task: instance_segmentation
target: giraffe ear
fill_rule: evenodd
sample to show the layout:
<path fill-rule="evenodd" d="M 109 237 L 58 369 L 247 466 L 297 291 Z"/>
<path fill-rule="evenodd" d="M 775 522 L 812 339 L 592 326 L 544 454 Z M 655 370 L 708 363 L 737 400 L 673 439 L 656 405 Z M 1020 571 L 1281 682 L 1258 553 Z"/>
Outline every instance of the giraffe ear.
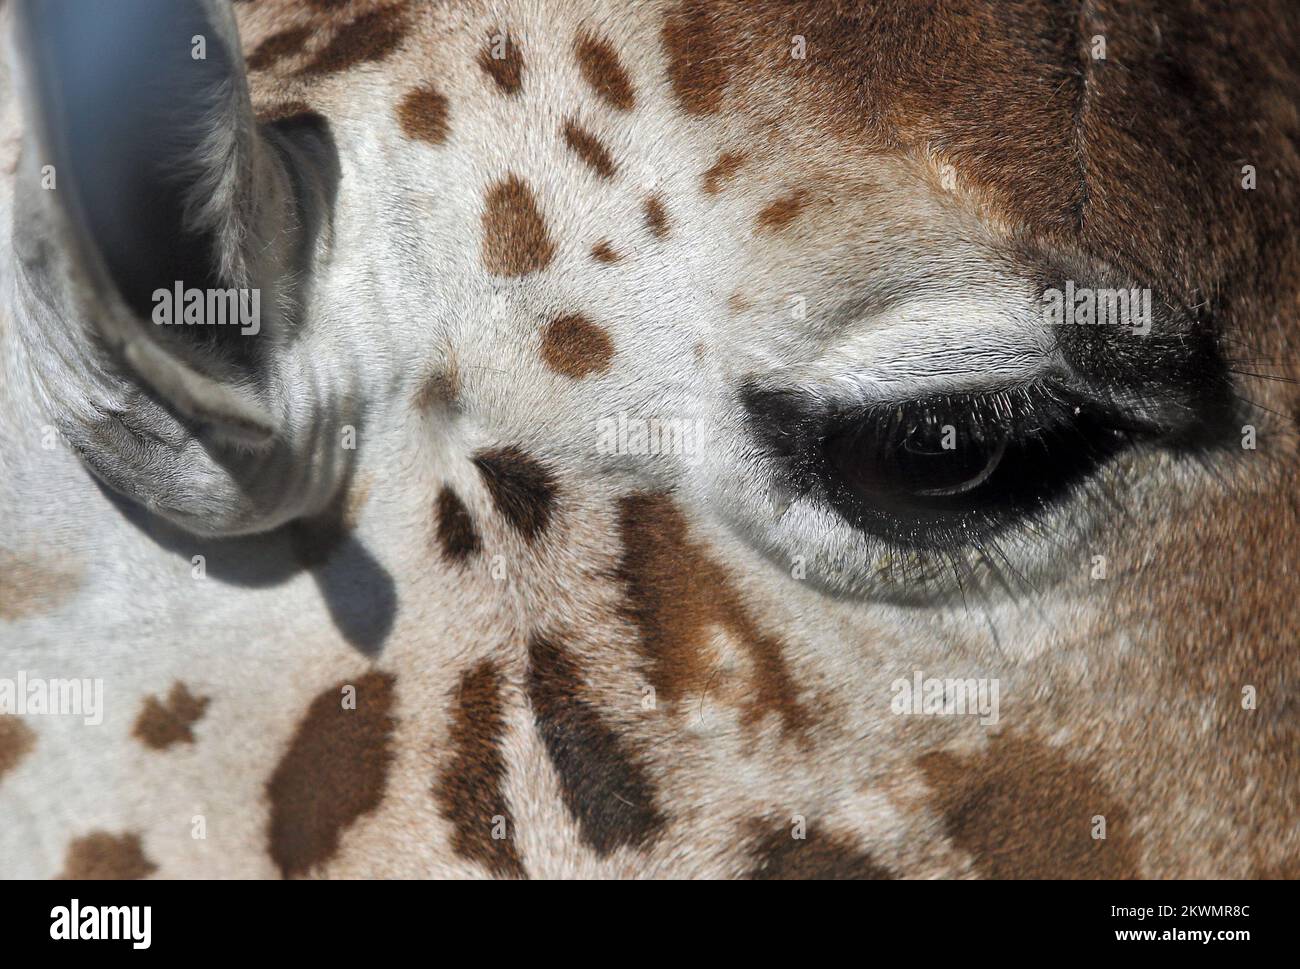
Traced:
<path fill-rule="evenodd" d="M 323 507 L 343 474 L 347 456 L 324 443 L 335 440 L 346 396 L 318 380 L 294 333 L 312 263 L 327 232 L 339 168 L 327 126 L 317 116 L 259 126 L 252 112 L 236 25 L 228 0 L 16 0 L 11 4 L 25 140 L 14 193 L 15 323 L 44 407 L 65 438 L 104 483 L 190 531 L 221 536 L 266 530 Z"/>
<path fill-rule="evenodd" d="M 18 0 L 16 22 L 28 133 L 29 179 L 39 179 L 39 220 L 60 254 L 62 276 L 71 304 L 62 308 L 65 322 L 91 328 L 92 338 L 128 377 L 217 444 L 264 445 L 277 434 L 276 402 L 264 376 L 267 356 L 277 343 L 271 315 L 279 305 L 275 261 L 282 256 L 291 203 L 289 154 L 260 132 L 253 116 L 233 14 L 226 0 Z"/>

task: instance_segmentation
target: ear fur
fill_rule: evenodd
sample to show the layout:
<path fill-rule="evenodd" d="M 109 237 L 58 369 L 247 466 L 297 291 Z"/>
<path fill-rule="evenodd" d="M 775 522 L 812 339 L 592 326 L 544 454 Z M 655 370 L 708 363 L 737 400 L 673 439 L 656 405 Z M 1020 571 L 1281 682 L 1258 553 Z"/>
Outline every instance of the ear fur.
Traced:
<path fill-rule="evenodd" d="M 304 248 L 302 206 L 319 203 L 318 179 L 298 167 L 331 151 L 314 132 L 300 146 L 284 133 L 259 126 L 253 115 L 235 20 L 228 0 L 15 0 L 13 29 L 25 126 L 23 161 L 15 187 L 16 317 L 45 405 L 68 439 L 105 482 L 193 531 L 222 534 L 263 530 L 327 503 L 339 460 L 315 453 L 329 433 L 287 352 L 293 342 L 294 277 Z M 152 309 L 179 290 L 208 296 L 203 305 L 257 308 L 255 325 L 160 325 Z"/>

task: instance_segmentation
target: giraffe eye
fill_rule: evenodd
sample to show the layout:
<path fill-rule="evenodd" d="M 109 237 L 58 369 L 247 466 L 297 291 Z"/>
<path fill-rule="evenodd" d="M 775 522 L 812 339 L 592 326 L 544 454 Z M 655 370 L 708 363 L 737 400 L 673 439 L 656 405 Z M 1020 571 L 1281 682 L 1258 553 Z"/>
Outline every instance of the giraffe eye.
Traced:
<path fill-rule="evenodd" d="M 1128 431 L 1101 407 L 1083 402 L 1043 384 L 985 393 L 940 395 L 894 403 L 811 414 L 789 396 L 754 394 L 748 403 L 767 414 L 768 439 L 783 462 L 790 483 L 797 492 L 818 496 L 854 528 L 876 537 L 913 549 L 947 549 L 983 539 L 1020 520 L 1030 518 L 1067 493 L 1130 440 Z"/>
<path fill-rule="evenodd" d="M 956 423 L 941 423 L 948 415 L 935 410 L 903 405 L 884 415 L 870 415 L 830 434 L 822 446 L 828 465 L 837 472 L 845 487 L 882 507 L 905 511 L 916 505 L 938 507 L 980 499 L 999 470 L 1007 452 L 1008 438 L 998 427 L 987 428 L 958 417 L 950 418 Z"/>

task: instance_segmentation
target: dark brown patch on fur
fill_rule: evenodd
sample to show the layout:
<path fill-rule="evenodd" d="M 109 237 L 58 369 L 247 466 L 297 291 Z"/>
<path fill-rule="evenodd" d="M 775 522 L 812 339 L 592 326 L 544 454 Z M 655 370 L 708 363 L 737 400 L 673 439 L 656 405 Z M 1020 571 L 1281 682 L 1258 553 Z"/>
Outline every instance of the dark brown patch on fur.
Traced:
<path fill-rule="evenodd" d="M 210 698 L 193 696 L 184 684 L 178 681 L 173 685 L 165 702 L 153 696 L 147 697 L 133 728 L 133 735 L 147 746 L 156 750 L 163 750 L 177 743 L 194 743 L 192 727 L 203 717 Z"/>
<path fill-rule="evenodd" d="M 632 756 L 621 737 L 609 726 L 594 706 L 583 696 L 587 688 L 575 664 L 558 641 L 535 633 L 529 641 L 529 668 L 527 690 L 539 731 L 557 775 L 564 803 L 578 825 L 582 841 L 602 857 L 622 846 L 641 848 L 651 843 L 666 822 L 655 806 L 653 785 L 643 765 Z"/>
<path fill-rule="evenodd" d="M 408 137 L 439 145 L 445 140 L 449 132 L 448 115 L 448 99 L 431 86 L 411 90 L 400 102 L 397 113 L 402 130 Z"/>
<path fill-rule="evenodd" d="M 509 40 L 507 36 L 504 46 L 504 56 L 500 58 L 493 57 L 491 39 L 478 57 L 479 67 L 489 76 L 500 91 L 508 96 L 517 94 L 522 88 L 522 78 L 524 67 L 521 51 L 517 45 Z"/>
<path fill-rule="evenodd" d="M 666 210 L 661 199 L 655 195 L 645 200 L 643 206 L 645 221 L 652 234 L 657 238 L 664 238 L 668 233 L 669 228 Z"/>
<path fill-rule="evenodd" d="M 344 830 L 380 804 L 393 756 L 390 744 L 395 722 L 392 716 L 395 677 L 387 673 L 369 672 L 354 681 L 356 709 L 343 709 L 343 682 L 320 694 L 308 708 L 266 788 L 271 810 L 268 831 L 269 853 L 285 877 L 307 874 L 334 856 Z"/>
<path fill-rule="evenodd" d="M 1035 739 L 1000 734 L 991 738 L 987 750 L 966 755 L 940 750 L 923 755 L 917 762 L 934 794 L 936 812 L 943 818 L 948 836 L 957 847 L 968 852 L 977 871 L 989 878 L 1041 879 L 1098 878 L 1130 879 L 1139 877 L 1140 847 L 1130 828 L 1128 813 L 1108 790 L 1090 764 L 1072 762 L 1063 751 Z M 1092 838 L 1093 816 L 1106 817 L 1106 840 Z"/>
<path fill-rule="evenodd" d="M 23 721 L 12 715 L 0 714 L 0 780 L 28 754 L 35 744 L 36 735 Z"/>
<path fill-rule="evenodd" d="M 300 116 L 314 113 L 314 109 L 306 101 L 296 100 L 285 102 L 259 106 L 254 110 L 257 120 L 264 123 L 272 123 Z"/>
<path fill-rule="evenodd" d="M 618 262 L 621 258 L 620 254 L 616 251 L 608 240 L 604 240 L 594 245 L 591 251 L 592 257 L 603 264 L 612 264 Z"/>
<path fill-rule="evenodd" d="M 14 621 L 53 610 L 63 603 L 77 588 L 80 582 L 80 574 L 65 568 L 55 561 L 29 556 L 22 556 L 0 549 L 0 620 Z"/>
<path fill-rule="evenodd" d="M 437 520 L 436 531 L 437 541 L 445 558 L 451 562 L 460 563 L 481 549 L 481 541 L 469 511 L 456 493 L 449 486 L 444 486 L 440 492 L 437 503 Z"/>
<path fill-rule="evenodd" d="M 707 194 L 716 194 L 721 191 L 724 183 L 733 177 L 746 160 L 746 156 L 742 153 L 730 152 L 723 152 L 713 166 L 704 173 L 703 180 L 703 191 Z"/>
<path fill-rule="evenodd" d="M 511 526 L 531 543 L 546 529 L 552 515 L 556 491 L 555 479 L 544 466 L 515 447 L 509 446 L 478 453 L 473 459 L 497 509 Z"/>
<path fill-rule="evenodd" d="M 630 110 L 634 105 L 635 98 L 630 80 L 611 44 L 606 41 L 584 33 L 575 40 L 575 51 L 582 76 L 601 98 L 619 110 Z"/>
<path fill-rule="evenodd" d="M 295 27 L 270 36 L 260 44 L 247 58 L 246 64 L 249 71 L 264 71 L 282 59 L 296 55 L 302 52 L 314 32 L 308 27 Z"/>
<path fill-rule="evenodd" d="M 732 63 L 722 45 L 714 22 L 708 14 L 707 4 L 691 0 L 666 19 L 662 32 L 662 39 L 668 61 L 668 74 L 674 95 L 685 112 L 690 115 L 705 115 L 717 112 L 721 107 L 732 72 Z"/>
<path fill-rule="evenodd" d="M 753 670 L 747 698 L 742 703 L 742 723 L 752 728 L 768 713 L 778 716 L 784 735 L 804 735 L 813 722 L 785 662 L 783 644 L 758 629 L 728 573 L 690 540 L 686 520 L 678 508 L 665 495 L 635 494 L 620 500 L 619 522 L 623 551 L 617 574 L 626 588 L 626 612 L 639 631 L 639 649 L 647 664 L 647 676 L 661 699 L 671 702 L 707 692 L 713 672 L 705 647 L 713 629 L 721 626 L 747 653 Z"/>
<path fill-rule="evenodd" d="M 610 179 L 616 174 L 616 166 L 608 151 L 597 137 L 572 120 L 567 120 L 563 129 L 563 137 L 569 148 L 573 151 L 603 179 Z"/>
<path fill-rule="evenodd" d="M 302 76 L 319 76 L 338 73 L 364 63 L 381 62 L 397 49 L 406 35 L 408 23 L 403 6 L 388 6 L 368 11 L 341 27 L 309 63 L 295 73 Z"/>
<path fill-rule="evenodd" d="M 775 232 L 785 228 L 803 212 L 807 203 L 807 193 L 802 190 L 795 190 L 772 202 L 759 213 L 757 223 L 760 229 Z"/>
<path fill-rule="evenodd" d="M 555 250 L 542 215 L 528 186 L 516 176 L 509 175 L 491 187 L 486 196 L 484 213 L 482 219 L 483 231 L 482 256 L 485 267 L 492 274 L 507 277 L 519 276 L 543 269 L 551 262 Z"/>
<path fill-rule="evenodd" d="M 72 842 L 67 851 L 63 873 L 58 877 L 70 880 L 128 880 L 141 879 L 156 871 L 156 866 L 144 856 L 140 835 L 135 833 L 115 835 L 100 831 L 91 833 Z"/>
<path fill-rule="evenodd" d="M 818 825 L 810 823 L 803 839 L 795 839 L 790 828 L 755 819 L 748 826 L 748 836 L 753 843 L 752 854 L 754 864 L 748 876 L 757 880 L 886 880 L 895 877 L 846 836 L 823 833 Z"/>
<path fill-rule="evenodd" d="M 499 877 L 524 878 L 528 877 L 514 843 L 515 824 L 504 790 L 507 769 L 501 748 L 506 729 L 501 692 L 502 676 L 495 663 L 486 659 L 464 674 L 454 695 L 449 738 L 453 753 L 433 790 L 440 815 L 454 826 L 450 842 L 456 854 L 481 864 Z M 504 819 L 505 838 L 492 837 L 497 818 Z"/>
<path fill-rule="evenodd" d="M 613 342 L 605 330 L 579 315 L 574 314 L 560 317 L 549 323 L 543 331 L 541 343 L 541 356 L 545 364 L 554 372 L 577 379 L 608 371 L 614 352 Z"/>

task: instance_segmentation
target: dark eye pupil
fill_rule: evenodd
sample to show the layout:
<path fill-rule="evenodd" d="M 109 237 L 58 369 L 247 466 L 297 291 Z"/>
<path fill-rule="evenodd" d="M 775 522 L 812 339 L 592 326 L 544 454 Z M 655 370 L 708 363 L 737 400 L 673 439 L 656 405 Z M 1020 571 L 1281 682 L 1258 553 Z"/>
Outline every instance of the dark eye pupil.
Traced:
<path fill-rule="evenodd" d="M 865 420 L 826 438 L 824 456 L 849 489 L 882 509 L 893 510 L 939 507 L 960 495 L 967 502 L 990 481 L 1007 448 L 1005 436 L 969 426 L 969 422 L 945 423 L 936 420 L 908 419 L 905 413 L 887 421 Z"/>

